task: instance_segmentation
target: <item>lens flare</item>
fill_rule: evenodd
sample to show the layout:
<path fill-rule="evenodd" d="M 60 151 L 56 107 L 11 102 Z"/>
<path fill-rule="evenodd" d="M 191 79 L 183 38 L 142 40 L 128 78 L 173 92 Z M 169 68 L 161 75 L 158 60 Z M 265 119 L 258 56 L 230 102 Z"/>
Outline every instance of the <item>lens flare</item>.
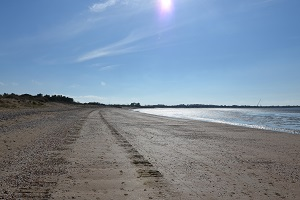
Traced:
<path fill-rule="evenodd" d="M 172 0 L 159 0 L 160 8 L 163 12 L 170 12 L 172 10 L 173 4 Z"/>

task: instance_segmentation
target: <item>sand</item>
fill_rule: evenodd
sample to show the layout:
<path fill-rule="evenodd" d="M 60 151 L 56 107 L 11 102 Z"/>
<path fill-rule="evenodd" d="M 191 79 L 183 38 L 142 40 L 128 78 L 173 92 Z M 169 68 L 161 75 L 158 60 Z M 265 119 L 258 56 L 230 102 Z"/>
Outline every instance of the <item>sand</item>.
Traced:
<path fill-rule="evenodd" d="M 220 124 L 189 120 L 175 119 L 144 114 L 124 109 L 71 107 L 62 111 L 53 109 L 30 113 L 21 110 L 14 112 L 19 114 L 9 115 L 7 111 L 0 111 L 0 199 L 103 199 L 300 199 L 300 135 L 296 135 Z"/>

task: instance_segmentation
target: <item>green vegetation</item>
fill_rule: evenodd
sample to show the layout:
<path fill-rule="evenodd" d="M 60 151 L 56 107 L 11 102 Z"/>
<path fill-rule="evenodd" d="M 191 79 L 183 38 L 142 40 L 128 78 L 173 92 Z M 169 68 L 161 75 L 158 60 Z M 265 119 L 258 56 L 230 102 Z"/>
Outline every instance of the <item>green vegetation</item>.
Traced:
<path fill-rule="evenodd" d="M 128 105 L 122 104 L 108 105 L 102 104 L 104 103 L 94 102 L 84 103 L 82 104 L 74 101 L 74 99 L 72 98 L 61 95 L 47 95 L 39 94 L 35 95 L 25 94 L 20 95 L 12 93 L 11 94 L 5 93 L 1 95 L 0 96 L 0 107 L 8 108 L 29 107 L 36 107 L 41 106 L 48 102 L 64 103 L 69 104 L 78 104 L 92 106 L 105 106 L 121 108 L 128 107 L 135 108 L 140 107 L 140 103 L 132 103 Z"/>
<path fill-rule="evenodd" d="M 49 96 L 51 95 L 46 95 L 38 94 L 34 96 L 29 94 L 25 94 L 19 95 L 13 93 L 9 94 L 5 93 L 2 96 L 0 93 L 0 107 L 5 108 L 10 108 L 29 107 L 39 107 L 44 105 L 45 103 L 50 102 L 54 102 L 71 104 L 75 104 L 74 100 L 71 98 L 60 95 L 55 95 Z"/>
<path fill-rule="evenodd" d="M 41 102 L 39 103 L 52 102 L 69 103 L 75 103 L 73 99 L 73 98 L 68 97 L 61 95 L 51 95 L 53 96 L 48 95 L 38 94 L 35 96 L 29 94 L 25 94 L 19 95 L 13 93 L 9 94 L 5 93 L 2 95 L 0 95 L 0 98 L 5 99 L 12 99 L 20 101 L 31 101 L 36 103 Z"/>

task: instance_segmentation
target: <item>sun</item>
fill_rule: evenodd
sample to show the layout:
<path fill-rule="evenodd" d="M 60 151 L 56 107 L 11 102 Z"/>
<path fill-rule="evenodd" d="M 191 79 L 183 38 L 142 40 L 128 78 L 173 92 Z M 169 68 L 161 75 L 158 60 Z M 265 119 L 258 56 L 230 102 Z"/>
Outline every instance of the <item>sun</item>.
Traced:
<path fill-rule="evenodd" d="M 171 11 L 172 9 L 173 4 L 172 0 L 159 0 L 160 7 L 162 11 L 167 12 Z"/>

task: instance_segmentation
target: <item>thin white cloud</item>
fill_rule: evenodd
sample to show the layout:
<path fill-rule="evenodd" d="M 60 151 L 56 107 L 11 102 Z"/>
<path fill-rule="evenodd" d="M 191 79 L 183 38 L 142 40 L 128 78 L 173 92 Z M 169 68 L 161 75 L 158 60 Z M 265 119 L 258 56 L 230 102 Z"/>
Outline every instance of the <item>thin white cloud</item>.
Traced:
<path fill-rule="evenodd" d="M 121 6 L 124 8 L 125 6 L 134 10 L 133 13 L 131 9 L 131 12 L 120 12 L 120 14 L 125 15 L 129 15 L 143 11 L 153 7 L 156 3 L 156 0 L 107 0 L 104 2 L 96 3 L 90 6 L 89 7 L 89 11 L 95 13 L 99 13 L 103 12 L 109 8 L 112 7 L 117 6 Z"/>
<path fill-rule="evenodd" d="M 0 82 L 0 86 L 4 86 L 5 84 L 2 82 Z"/>
<path fill-rule="evenodd" d="M 99 84 L 101 84 L 101 86 L 106 86 L 106 82 L 103 81 Z"/>
<path fill-rule="evenodd" d="M 169 27 L 165 29 L 158 31 L 149 30 L 135 31 L 133 32 L 123 39 L 116 42 L 105 47 L 100 48 L 86 53 L 78 57 L 77 62 L 82 62 L 97 58 L 111 56 L 119 55 L 124 54 L 141 51 L 145 51 L 146 48 L 138 44 L 137 43 L 141 41 L 160 34 L 175 28 L 176 27 Z"/>
<path fill-rule="evenodd" d="M 118 66 L 116 65 L 110 65 L 102 67 L 98 70 L 103 71 L 112 70 L 114 68 Z"/>
<path fill-rule="evenodd" d="M 91 65 L 88 67 L 93 68 L 99 71 L 107 71 L 112 70 L 117 67 L 121 65 L 110 65 L 102 63 L 96 63 Z"/>
<path fill-rule="evenodd" d="M 136 49 L 134 46 L 127 46 L 146 38 L 150 36 L 146 35 L 140 35 L 130 34 L 125 38 L 117 42 L 102 48 L 97 49 L 89 52 L 81 56 L 76 60 L 79 62 L 81 62 L 97 58 L 102 57 L 115 55 L 124 54 L 132 52 Z"/>
<path fill-rule="evenodd" d="M 115 5 L 118 1 L 116 0 L 109 0 L 103 3 L 96 3 L 89 7 L 89 10 L 92 12 L 102 12 L 106 10 L 106 9 Z"/>

